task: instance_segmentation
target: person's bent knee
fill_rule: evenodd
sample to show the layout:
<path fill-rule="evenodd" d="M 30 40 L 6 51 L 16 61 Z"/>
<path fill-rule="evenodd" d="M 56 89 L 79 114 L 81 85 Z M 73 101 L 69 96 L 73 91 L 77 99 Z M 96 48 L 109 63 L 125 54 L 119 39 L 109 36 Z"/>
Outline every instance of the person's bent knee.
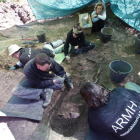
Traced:
<path fill-rule="evenodd" d="M 56 86 L 55 90 L 58 90 L 64 87 L 64 83 L 60 84 L 56 84 Z"/>
<path fill-rule="evenodd" d="M 92 49 L 95 48 L 95 44 L 93 43 L 89 43 L 92 45 L 90 45 Z"/>
<path fill-rule="evenodd" d="M 60 88 L 59 89 L 63 88 L 64 87 L 64 83 L 60 84 L 59 85 Z"/>

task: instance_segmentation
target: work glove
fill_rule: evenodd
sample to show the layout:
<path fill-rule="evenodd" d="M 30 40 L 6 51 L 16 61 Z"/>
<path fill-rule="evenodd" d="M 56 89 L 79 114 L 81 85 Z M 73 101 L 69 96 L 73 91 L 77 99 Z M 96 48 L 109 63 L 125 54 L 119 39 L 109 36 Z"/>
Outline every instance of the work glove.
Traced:
<path fill-rule="evenodd" d="M 60 84 L 64 83 L 64 78 L 60 78 L 62 77 L 55 79 L 58 84 Z"/>
<path fill-rule="evenodd" d="M 68 62 L 70 60 L 70 56 L 67 55 L 65 58 Z"/>
<path fill-rule="evenodd" d="M 14 66 L 9 69 L 10 70 L 16 70 L 16 66 L 15 68 Z"/>

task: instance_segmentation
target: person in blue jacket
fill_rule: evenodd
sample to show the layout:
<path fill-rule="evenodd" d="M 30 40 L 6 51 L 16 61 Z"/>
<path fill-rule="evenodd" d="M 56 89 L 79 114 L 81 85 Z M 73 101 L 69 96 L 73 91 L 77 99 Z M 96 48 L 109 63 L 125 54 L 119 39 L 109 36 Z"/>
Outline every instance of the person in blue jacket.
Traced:
<path fill-rule="evenodd" d="M 89 108 L 88 113 L 89 130 L 88 132 L 87 139 L 85 140 L 139 140 L 140 138 L 140 94 L 140 90 L 136 90 L 139 86 L 135 84 L 134 88 L 129 89 L 123 88 L 115 88 L 111 93 L 107 90 L 103 90 L 103 88 L 97 84 L 96 84 L 92 82 L 86 82 L 80 90 L 80 93 L 83 98 L 87 104 Z"/>

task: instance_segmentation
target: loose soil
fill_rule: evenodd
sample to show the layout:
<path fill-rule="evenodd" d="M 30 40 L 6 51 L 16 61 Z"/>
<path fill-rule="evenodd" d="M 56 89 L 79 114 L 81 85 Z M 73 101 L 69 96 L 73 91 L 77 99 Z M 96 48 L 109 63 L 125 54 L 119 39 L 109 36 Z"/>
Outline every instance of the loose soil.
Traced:
<path fill-rule="evenodd" d="M 70 78 L 73 82 L 74 88 L 69 91 L 67 87 L 65 86 L 64 92 L 56 91 L 53 94 L 51 102 L 44 110 L 43 119 L 41 122 L 37 122 L 30 120 L 20 118 L 8 117 L 9 118 L 1 117 L 0 122 L 4 122 L 7 123 L 9 128 L 14 136 L 16 140 L 79 140 L 85 140 L 88 129 L 87 112 L 88 108 L 84 101 L 80 95 L 79 90 L 83 83 L 90 81 L 96 82 L 103 87 L 103 83 L 110 81 L 110 70 L 109 65 L 111 61 L 123 59 L 124 61 L 128 62 L 133 66 L 133 70 L 122 83 L 116 83 L 110 82 L 117 87 L 123 87 L 124 84 L 129 81 L 136 83 L 140 85 L 139 74 L 140 67 L 139 62 L 140 56 L 134 54 L 135 46 L 135 36 L 138 32 L 134 29 L 130 27 L 114 15 L 108 7 L 107 14 L 108 16 L 106 25 L 111 26 L 115 31 L 112 36 L 112 40 L 107 43 L 102 43 L 100 39 L 96 39 L 96 34 L 86 35 L 86 40 L 93 42 L 96 46 L 93 50 L 86 54 L 82 54 L 75 57 L 71 55 L 71 59 L 69 63 L 64 60 L 61 64 L 67 72 L 71 74 Z M 32 47 L 36 49 L 42 49 L 44 45 L 43 43 L 35 43 L 32 45 L 28 45 L 22 44 L 25 40 L 20 39 L 23 37 L 28 38 L 37 39 L 35 35 L 35 31 L 41 30 L 45 31 L 46 36 L 48 43 L 57 40 L 60 36 L 66 39 L 68 31 L 72 29 L 73 25 L 78 21 L 78 13 L 58 20 L 53 20 L 40 23 L 36 22 L 21 26 L 14 26 L 6 30 L 0 31 L 0 42 L 1 46 L 0 59 L 0 71 L 1 91 L 0 95 L 1 97 L 0 110 L 4 107 L 10 98 L 12 88 L 18 84 L 24 77 L 21 69 L 14 71 L 5 70 L 7 69 L 15 64 L 17 60 L 9 56 L 7 49 L 11 44 L 16 44 L 22 47 Z M 80 117 L 75 119 L 71 118 L 70 113 L 75 112 L 80 113 Z M 88 8 L 89 13 L 93 8 L 93 6 L 89 6 Z M 84 13 L 87 9 L 84 9 L 79 12 Z M 99 70 L 100 68 L 100 72 L 98 75 Z"/>

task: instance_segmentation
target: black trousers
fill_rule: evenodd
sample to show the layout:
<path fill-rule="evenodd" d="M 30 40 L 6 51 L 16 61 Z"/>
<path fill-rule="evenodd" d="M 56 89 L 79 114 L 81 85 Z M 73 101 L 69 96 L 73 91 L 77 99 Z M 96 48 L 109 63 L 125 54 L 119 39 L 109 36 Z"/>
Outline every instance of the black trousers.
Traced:
<path fill-rule="evenodd" d="M 100 18 L 100 20 L 96 22 L 92 22 L 93 24 L 92 28 L 92 32 L 100 32 L 102 28 L 103 28 L 105 24 L 105 20 L 101 20 Z"/>
<path fill-rule="evenodd" d="M 74 49 L 75 46 L 71 45 L 71 49 L 73 54 L 78 54 L 83 52 L 87 52 L 95 47 L 95 44 L 88 41 L 85 41 L 85 45 L 84 46 L 77 49 Z"/>

